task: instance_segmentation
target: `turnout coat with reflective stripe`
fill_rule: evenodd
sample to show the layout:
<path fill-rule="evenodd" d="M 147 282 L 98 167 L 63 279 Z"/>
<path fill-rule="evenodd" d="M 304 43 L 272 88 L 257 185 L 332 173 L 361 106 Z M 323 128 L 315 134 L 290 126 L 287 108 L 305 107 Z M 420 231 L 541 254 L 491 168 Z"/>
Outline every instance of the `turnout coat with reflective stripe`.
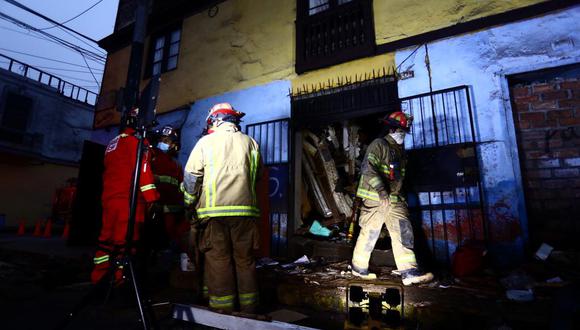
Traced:
<path fill-rule="evenodd" d="M 366 199 L 377 201 L 389 198 L 393 201 L 396 202 L 400 196 L 403 180 L 405 173 L 406 159 L 402 145 L 398 145 L 389 135 L 383 138 L 377 138 L 368 146 L 361 168 L 361 176 L 356 196 Z"/>
<path fill-rule="evenodd" d="M 111 140 L 107 146 L 104 160 L 105 170 L 103 174 L 103 188 L 102 201 L 119 198 L 129 200 L 137 153 L 138 140 L 134 135 L 136 131 L 130 128 L 126 128 L 122 133 Z M 139 186 L 139 202 L 154 202 L 159 198 L 150 164 L 150 152 L 148 150 L 143 153 Z M 145 140 L 143 145 L 148 146 L 148 142 Z"/>
<path fill-rule="evenodd" d="M 231 127 L 218 130 L 201 138 L 192 151 L 185 167 L 184 181 L 185 197 L 186 203 L 197 203 L 197 214 L 199 218 L 231 216 L 242 216 L 259 217 L 259 212 L 256 194 L 256 181 L 261 170 L 259 147 L 255 140 Z M 194 199 L 199 195 L 199 200 Z"/>

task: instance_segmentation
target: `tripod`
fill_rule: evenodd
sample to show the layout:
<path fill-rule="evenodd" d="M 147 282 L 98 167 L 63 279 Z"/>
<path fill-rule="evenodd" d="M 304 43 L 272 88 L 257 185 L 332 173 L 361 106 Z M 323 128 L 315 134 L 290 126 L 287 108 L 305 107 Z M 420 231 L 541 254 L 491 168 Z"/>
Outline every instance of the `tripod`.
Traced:
<path fill-rule="evenodd" d="M 156 320 L 150 305 L 148 301 L 143 298 L 143 293 L 140 287 L 135 267 L 134 258 L 131 252 L 134 244 L 133 239 L 135 227 L 136 214 L 138 199 L 139 182 L 142 166 L 143 155 L 145 146 L 144 142 L 147 132 L 145 126 L 143 125 L 136 130 L 135 136 L 138 140 L 136 155 L 136 161 L 132 179 L 130 201 L 130 210 L 124 247 L 121 251 L 121 254 L 109 268 L 107 272 L 91 290 L 73 309 L 59 324 L 55 329 L 63 329 L 90 303 L 95 300 L 101 291 L 108 287 L 106 300 L 108 300 L 109 293 L 114 289 L 115 281 L 114 273 L 118 266 L 123 266 L 129 280 L 136 299 L 142 325 L 145 330 L 157 328 Z"/>

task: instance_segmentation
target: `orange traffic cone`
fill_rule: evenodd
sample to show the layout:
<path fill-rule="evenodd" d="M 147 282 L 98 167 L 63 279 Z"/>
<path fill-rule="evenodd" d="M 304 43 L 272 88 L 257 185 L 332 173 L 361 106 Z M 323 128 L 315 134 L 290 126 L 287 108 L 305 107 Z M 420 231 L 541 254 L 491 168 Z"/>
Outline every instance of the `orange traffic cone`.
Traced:
<path fill-rule="evenodd" d="M 24 219 L 20 219 L 19 222 L 19 226 L 17 231 L 17 235 L 19 236 L 23 236 L 25 233 L 25 228 Z"/>
<path fill-rule="evenodd" d="M 37 220 L 33 234 L 34 237 L 38 237 L 42 236 L 42 220 L 38 219 L 40 220 Z"/>
<path fill-rule="evenodd" d="M 62 236 L 60 237 L 63 239 L 67 239 L 69 238 L 70 226 L 68 222 L 65 225 Z"/>
<path fill-rule="evenodd" d="M 52 235 L 52 219 L 48 217 L 44 231 L 43 237 L 48 238 L 50 238 Z"/>

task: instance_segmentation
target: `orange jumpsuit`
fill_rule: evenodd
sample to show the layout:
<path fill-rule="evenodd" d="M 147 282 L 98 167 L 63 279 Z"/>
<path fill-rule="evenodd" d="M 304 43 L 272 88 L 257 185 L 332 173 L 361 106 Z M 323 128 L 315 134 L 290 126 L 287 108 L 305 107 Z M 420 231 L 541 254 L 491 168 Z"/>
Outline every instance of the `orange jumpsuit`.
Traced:
<path fill-rule="evenodd" d="M 112 261 L 122 253 L 126 241 L 127 229 L 129 217 L 131 188 L 137 155 L 138 139 L 134 136 L 135 130 L 127 127 L 122 133 L 110 141 L 105 152 L 102 203 L 103 208 L 102 227 L 98 241 L 98 245 L 94 260 L 94 268 L 91 274 L 91 282 L 96 283 L 107 273 Z M 135 219 L 134 241 L 139 238 L 139 232 L 145 218 L 146 203 L 156 202 L 159 198 L 150 164 L 150 151 L 145 151 L 142 158 L 138 198 Z M 122 280 L 122 269 L 116 269 L 115 274 L 115 280 Z M 144 141 L 144 146 L 148 146 L 148 142 Z"/>

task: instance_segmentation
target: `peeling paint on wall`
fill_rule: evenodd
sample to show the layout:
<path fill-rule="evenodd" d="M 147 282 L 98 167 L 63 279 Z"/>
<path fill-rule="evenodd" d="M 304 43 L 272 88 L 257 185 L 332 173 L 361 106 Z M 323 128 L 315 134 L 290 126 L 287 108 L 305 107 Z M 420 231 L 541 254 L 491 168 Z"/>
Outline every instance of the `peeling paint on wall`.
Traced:
<path fill-rule="evenodd" d="M 503 88 L 506 84 L 504 74 L 536 70 L 580 61 L 580 47 L 563 51 L 552 47 L 554 41 L 566 39 L 573 40 L 575 45 L 580 45 L 580 31 L 575 28 L 580 20 L 580 7 L 574 7 L 544 16 L 440 41 L 428 45 L 429 58 L 432 72 L 432 89 L 437 90 L 462 85 L 470 86 L 483 184 L 486 215 L 488 217 L 492 250 L 497 252 L 492 255 L 500 263 L 506 264 L 521 257 L 527 236 L 527 223 L 517 149 L 508 92 Z M 425 49 L 413 47 L 396 53 L 396 62 L 402 70 L 413 69 L 416 77 L 399 82 L 399 93 L 401 97 L 429 92 L 429 79 L 425 64 Z"/>
<path fill-rule="evenodd" d="M 209 110 L 214 104 L 224 102 L 229 102 L 237 109 L 247 114 L 243 119 L 242 128 L 245 133 L 245 125 L 266 121 L 290 117 L 290 100 L 288 96 L 290 85 L 290 81 L 275 81 L 268 84 L 202 99 L 192 105 L 183 124 L 181 142 L 182 146 L 179 156 L 179 160 L 182 164 L 186 163 L 190 153 L 193 148 L 205 126 L 205 119 Z"/>
<path fill-rule="evenodd" d="M 373 4 L 376 29 L 375 35 L 377 44 L 394 41 L 418 34 L 487 16 L 546 1 L 540 0 L 514 0 L 510 1 L 496 0 L 479 1 L 475 0 L 441 0 L 433 1 L 411 0 L 375 0 Z"/>

